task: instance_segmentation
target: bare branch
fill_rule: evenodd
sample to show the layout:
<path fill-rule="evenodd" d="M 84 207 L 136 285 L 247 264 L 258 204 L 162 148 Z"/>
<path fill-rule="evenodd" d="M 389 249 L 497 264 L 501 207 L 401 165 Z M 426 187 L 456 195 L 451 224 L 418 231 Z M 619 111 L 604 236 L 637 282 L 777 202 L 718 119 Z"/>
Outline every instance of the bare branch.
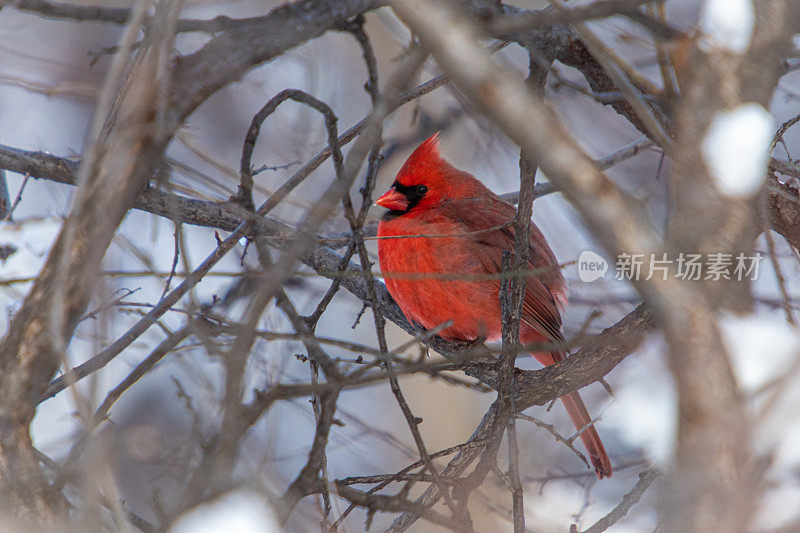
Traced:
<path fill-rule="evenodd" d="M 627 514 L 631 507 L 635 505 L 650 486 L 661 474 L 657 469 L 652 468 L 639 473 L 639 479 L 633 489 L 623 497 L 622 501 L 610 512 L 589 528 L 583 531 L 583 533 L 601 533 L 611 527 Z"/>
<path fill-rule="evenodd" d="M 41 479 L 41 471 L 32 452 L 28 427 L 33 418 L 36 400 L 57 368 L 77 322 L 87 306 L 101 261 L 117 227 L 149 177 L 161 148 L 153 138 L 159 129 L 160 105 L 157 80 L 168 84 L 168 77 L 159 76 L 161 57 L 171 49 L 172 37 L 170 24 L 176 11 L 167 9 L 147 48 L 142 51 L 120 95 L 113 120 L 117 127 L 110 127 L 106 135 L 98 138 L 93 157 L 87 158 L 81 171 L 80 185 L 74 206 L 34 286 L 10 325 L 8 332 L 0 344 L 0 388 L 4 401 L 0 408 L 0 425 L 6 428 L 0 441 L 0 477 L 20 481 L 4 483 L 0 495 L 3 503 L 19 512 L 45 516 L 60 507 Z M 126 41 L 136 32 L 144 11 L 140 8 L 126 32 Z M 106 121 L 106 108 L 100 107 L 98 121 Z M 110 94 L 119 88 L 107 86 L 105 92 Z M 113 74 L 108 81 L 115 82 Z"/>

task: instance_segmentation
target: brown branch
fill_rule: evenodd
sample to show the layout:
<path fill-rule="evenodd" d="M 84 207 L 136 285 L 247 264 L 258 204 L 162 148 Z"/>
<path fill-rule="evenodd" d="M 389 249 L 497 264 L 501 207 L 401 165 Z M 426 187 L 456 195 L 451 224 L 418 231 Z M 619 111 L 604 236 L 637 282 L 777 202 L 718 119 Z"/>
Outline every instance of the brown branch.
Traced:
<path fill-rule="evenodd" d="M 251 161 L 254 148 L 263 122 L 285 101 L 290 99 L 308 106 L 322 114 L 325 121 L 326 128 L 329 133 L 329 148 L 333 156 L 335 165 L 337 169 L 337 175 L 341 174 L 342 156 L 336 126 L 338 120 L 329 106 L 306 92 L 293 89 L 286 89 L 279 93 L 265 104 L 253 118 L 247 132 L 243 146 L 240 165 L 240 183 L 238 195 L 233 199 L 242 203 L 246 209 L 253 210 L 254 206 L 252 193 L 253 189 L 253 170 Z"/>
<path fill-rule="evenodd" d="M 762 491 L 760 467 L 752 449 L 754 419 L 745 401 L 717 327 L 716 313 L 722 308 L 746 313 L 752 310 L 752 284 L 747 280 L 732 280 L 724 283 L 703 283 L 697 290 L 699 298 L 684 302 L 672 301 L 672 311 L 664 316 L 663 329 L 670 350 L 668 359 L 678 393 L 678 423 L 674 472 L 668 479 L 667 492 L 675 495 L 662 510 L 664 532 L 713 529 L 734 530 L 745 528 L 755 514 Z M 752 254 L 755 239 L 763 225 L 757 222 L 756 202 L 746 197 L 720 194 L 710 167 L 700 147 L 716 117 L 744 105 L 760 104 L 766 114 L 782 71 L 782 59 L 792 52 L 798 4 L 789 0 L 779 0 L 768 5 L 757 3 L 753 5 L 755 26 L 746 47 L 740 51 L 718 46 L 705 47 L 700 41 L 687 43 L 687 56 L 692 68 L 680 74 L 681 100 L 675 114 L 675 146 L 671 201 L 675 209 L 666 228 L 672 248 L 691 253 L 699 251 Z"/>
<path fill-rule="evenodd" d="M 174 107 L 172 115 L 174 125 L 194 111 L 207 97 L 226 85 L 241 78 L 250 69 L 272 59 L 293 48 L 330 30 L 342 27 L 349 19 L 380 6 L 381 2 L 374 0 L 323 0 L 309 1 L 301 0 L 275 8 L 268 15 L 244 21 L 220 33 L 198 51 L 178 59 L 175 74 L 176 89 L 171 96 L 171 102 Z"/>
<path fill-rule="evenodd" d="M 94 417 L 95 422 L 98 423 L 106 418 L 112 406 L 120 398 L 122 394 L 145 375 L 169 353 L 174 350 L 182 341 L 188 337 L 191 332 L 191 326 L 185 326 L 177 330 L 167 337 L 118 384 L 115 388 L 110 391 L 95 412 Z"/>
<path fill-rule="evenodd" d="M 75 382 L 95 372 L 109 363 L 126 348 L 147 331 L 161 316 L 172 308 L 190 290 L 201 280 L 220 259 L 237 244 L 239 240 L 247 231 L 248 226 L 247 222 L 242 222 L 232 234 L 218 245 L 212 252 L 181 284 L 166 295 L 147 313 L 121 336 L 104 349 L 89 359 L 58 378 L 52 380 L 47 389 L 38 399 L 38 403 L 54 396 Z"/>
<path fill-rule="evenodd" d="M 281 498 L 277 506 L 280 522 L 285 523 L 298 501 L 310 492 L 309 488 L 317 485 L 317 478 L 323 466 L 326 448 L 336 408 L 336 403 L 338 399 L 338 391 L 319 396 L 322 404 L 314 438 L 308 460 L 298 475 Z"/>
<path fill-rule="evenodd" d="M 342 159 L 335 117 L 328 106 L 304 93 L 297 91 L 285 91 L 283 95 L 269 101 L 253 120 L 254 127 L 248 132 L 243 151 L 242 165 L 249 164 L 248 146 L 251 151 L 261 122 L 285 99 L 292 98 L 309 104 L 325 116 L 329 145 L 334 157 L 337 179 L 323 191 L 319 201 L 314 203 L 297 225 L 295 232 L 299 237 L 287 243 L 280 258 L 272 264 L 264 235 L 256 235 L 255 240 L 262 271 L 256 291 L 249 306 L 243 329 L 226 355 L 226 382 L 222 423 L 214 445 L 206 449 L 201 460 L 201 467 L 190 482 L 180 507 L 184 509 L 207 489 L 218 490 L 226 486 L 233 468 L 239 442 L 249 427 L 245 422 L 244 409 L 241 403 L 246 365 L 250 351 L 256 339 L 256 324 L 271 298 L 282 295 L 281 286 L 293 270 L 295 262 L 306 254 L 314 245 L 313 232 L 332 213 L 335 203 L 329 200 L 347 195 L 365 156 L 364 147 L 376 143 L 385 114 L 383 106 L 374 107 L 364 133 L 356 142 L 343 163 Z M 310 472 L 317 474 L 322 467 L 330 422 L 320 418 L 314 447 L 308 463 L 286 494 L 280 507 L 281 518 L 284 523 L 297 501 L 302 487 L 309 483 Z M 323 367 L 329 380 L 337 381 L 340 373 L 327 357 L 320 357 L 318 362 L 328 365 Z M 338 389 L 330 395 L 332 403 L 328 411 L 332 420 L 338 395 Z M 283 306 L 289 306 L 288 298 L 283 298 Z M 275 205 L 268 200 L 264 206 Z M 298 333 L 310 333 L 298 329 Z"/>
<path fill-rule="evenodd" d="M 162 147 L 155 138 L 160 127 L 161 103 L 158 97 L 159 90 L 167 91 L 168 75 L 161 71 L 162 59 L 171 49 L 173 36 L 170 22 L 174 20 L 175 12 L 167 7 L 161 14 L 162 19 L 149 38 L 149 44 L 140 54 L 121 90 L 111 75 L 104 91 L 104 95 L 119 94 L 116 105 L 110 97 L 102 98 L 94 130 L 98 134 L 91 153 L 81 168 L 81 178 L 74 205 L 31 291 L 10 323 L 8 332 L 0 344 L 0 426 L 5 428 L 0 437 L 0 475 L 4 480 L 0 494 L 0 499 L 9 512 L 46 517 L 60 508 L 59 499 L 47 489 L 30 442 L 29 428 L 38 398 L 57 369 L 77 323 L 88 305 L 103 256 L 119 224 L 151 174 Z M 126 34 L 127 41 L 138 29 L 138 20 L 132 20 Z M 106 119 L 110 125 L 103 136 L 99 134 Z M 113 110 L 113 115 L 106 116 L 107 110 Z"/>
<path fill-rule="evenodd" d="M 533 405 L 544 405 L 566 394 L 598 380 L 637 348 L 647 332 L 655 327 L 653 312 L 644 305 L 640 305 L 615 325 L 606 329 L 589 344 L 563 361 L 536 371 L 515 371 L 515 411 L 519 412 Z M 494 364 L 478 363 L 468 363 L 458 367 L 466 373 L 481 380 L 496 389 L 498 385 L 497 369 Z M 470 448 L 459 453 L 442 472 L 443 477 L 455 477 L 460 475 L 483 450 L 479 448 Z M 496 433 L 497 409 L 496 403 L 489 410 L 470 439 L 490 442 Z M 406 530 L 416 520 L 412 514 L 404 514 L 394 522 L 388 531 L 397 532 Z M 432 485 L 416 502 L 422 505 L 431 507 L 438 499 L 438 489 Z M 434 339 L 433 345 L 442 353 L 447 353 L 446 348 Z"/>
<path fill-rule="evenodd" d="M 336 483 L 336 491 L 339 496 L 371 512 L 412 512 L 424 518 L 430 522 L 458 532 L 464 531 L 465 526 L 470 526 L 457 522 L 450 518 L 417 503 L 395 496 L 372 494 L 356 490 L 349 486 Z"/>
<path fill-rule="evenodd" d="M 633 489 L 625 495 L 620 503 L 606 515 L 589 528 L 583 531 L 583 533 L 601 533 L 611 527 L 627 514 L 627 513 L 641 498 L 645 492 L 650 486 L 661 474 L 657 469 L 653 468 L 639 473 L 639 479 Z"/>
<path fill-rule="evenodd" d="M 0 169 L 0 221 L 3 220 L 10 219 L 15 204 L 18 204 L 18 201 L 12 203 L 9 194 L 6 177 L 6 173 L 4 169 Z M 27 180 L 27 176 L 24 183 L 23 181 L 22 190 Z M 18 198 L 21 199 L 21 190 Z"/>
<path fill-rule="evenodd" d="M 621 58 L 613 50 L 607 46 L 583 23 L 576 23 L 574 27 L 579 36 L 582 43 L 590 52 L 593 59 L 599 63 L 612 82 L 622 94 L 629 107 L 633 110 L 639 122 L 644 126 L 646 134 L 664 150 L 671 150 L 671 142 L 656 111 L 641 98 L 641 91 L 655 96 L 659 91 Z M 549 0 L 552 6 L 559 11 L 563 10 L 560 0 Z"/>
<path fill-rule="evenodd" d="M 769 196 L 769 202 L 770 226 L 781 235 L 796 249 L 800 249 L 800 195 L 797 188 L 778 181 L 775 177 L 774 173 L 770 173 L 767 184 L 767 192 Z M 771 164 L 771 170 L 792 176 L 794 178 L 800 178 L 800 171 L 796 170 L 786 162 L 779 166 Z"/>
<path fill-rule="evenodd" d="M 101 6 L 83 5 L 78 5 L 62 2 L 51 2 L 43 0 L 6 0 L 4 4 L 19 10 L 30 12 L 42 17 L 63 20 L 71 20 L 79 22 L 97 22 L 117 24 L 127 24 L 131 16 L 131 10 L 126 8 L 117 8 Z M 193 32 L 216 33 L 228 30 L 234 30 L 244 25 L 255 24 L 265 21 L 268 16 L 235 19 L 221 15 L 211 19 L 178 19 L 175 24 L 176 32 Z M 145 19 L 146 24 L 151 24 L 153 20 L 149 17 Z"/>
<path fill-rule="evenodd" d="M 642 341 L 646 332 L 655 328 L 655 321 L 653 311 L 643 303 L 618 322 L 594 337 L 587 344 L 563 361 L 535 371 L 515 371 L 515 411 L 519 412 L 533 405 L 545 405 L 552 400 L 597 381 L 607 374 L 626 357 L 636 350 Z M 471 362 L 459 366 L 466 374 L 476 378 L 494 388 L 499 386 L 498 376 L 496 370 L 481 362 Z"/>
<path fill-rule="evenodd" d="M 567 438 L 557 432 L 554 425 L 546 423 L 537 419 L 534 417 L 519 413 L 516 418 L 518 418 L 529 421 L 546 430 L 559 442 L 563 444 L 579 457 L 586 466 L 587 468 L 591 468 L 590 464 L 585 455 L 574 446 L 574 440 L 580 434 L 576 432 L 575 437 Z"/>
<path fill-rule="evenodd" d="M 41 0 L 16 0 L 4 2 L 5 5 L 19 10 L 33 12 L 40 16 L 47 18 L 64 19 L 78 21 L 89 21 L 108 22 L 118 24 L 127 24 L 131 16 L 131 10 L 126 8 L 110 8 L 102 6 L 79 6 L 71 4 Z"/>
<path fill-rule="evenodd" d="M 677 39 L 684 35 L 680 31 L 670 26 L 660 19 L 649 16 L 638 9 L 647 0 L 599 0 L 586 5 L 575 6 L 561 12 L 544 9 L 539 11 L 509 10 L 510 14 L 497 18 L 490 23 L 489 28 L 490 33 L 499 37 L 515 38 L 532 30 L 546 28 L 561 24 L 568 25 L 594 19 L 601 19 L 621 15 L 646 28 L 663 39 Z"/>
<path fill-rule="evenodd" d="M 190 326 L 185 326 L 169 335 L 114 388 L 108 393 L 100 406 L 96 409 L 92 418 L 92 424 L 86 428 L 86 432 L 74 443 L 66 458 L 61 462 L 62 466 L 58 475 L 52 485 L 53 489 L 60 490 L 69 480 L 68 473 L 75 471 L 72 467 L 78 460 L 92 434 L 92 430 L 107 418 L 111 408 L 119 399 L 124 392 L 141 379 L 159 362 L 179 344 L 189 336 L 191 330 Z"/>
<path fill-rule="evenodd" d="M 511 484 L 514 533 L 521 533 L 525 531 L 525 521 L 523 503 L 523 489 L 520 479 L 518 459 L 519 455 L 516 433 L 516 421 L 513 415 L 516 407 L 515 391 L 513 387 L 515 364 L 517 354 L 514 349 L 520 342 L 520 325 L 525 294 L 526 280 L 524 276 L 518 275 L 501 282 L 500 298 L 503 352 L 500 357 L 497 367 L 500 375 L 500 386 L 498 390 L 498 401 L 502 416 L 505 420 L 509 459 L 509 476 Z M 536 162 L 523 152 L 520 156 L 520 192 L 519 201 L 513 221 L 515 237 L 513 259 L 508 251 L 504 252 L 502 262 L 503 271 L 523 271 L 528 268 L 530 251 L 530 233 L 535 187 Z M 546 70 L 531 57 L 528 82 L 538 93 L 543 93 L 546 80 Z"/>

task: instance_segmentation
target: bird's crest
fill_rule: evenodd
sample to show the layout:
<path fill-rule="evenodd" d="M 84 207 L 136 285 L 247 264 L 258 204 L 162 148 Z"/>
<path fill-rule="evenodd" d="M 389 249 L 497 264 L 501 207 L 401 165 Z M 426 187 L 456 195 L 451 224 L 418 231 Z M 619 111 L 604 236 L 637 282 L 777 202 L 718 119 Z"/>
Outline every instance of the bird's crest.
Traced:
<path fill-rule="evenodd" d="M 439 140 L 439 133 L 438 131 L 418 146 L 410 156 L 407 161 L 410 165 L 408 166 L 423 164 L 430 162 L 436 161 L 440 159 Z"/>
<path fill-rule="evenodd" d="M 403 177 L 411 181 L 416 181 L 420 179 L 424 176 L 430 178 L 433 170 L 437 168 L 441 158 L 439 148 L 439 132 L 436 132 L 416 148 L 408 158 L 398 176 L 403 181 Z"/>
<path fill-rule="evenodd" d="M 439 140 L 440 132 L 438 131 L 426 140 L 415 150 L 414 154 L 420 153 L 421 155 L 425 155 L 429 157 L 439 157 Z"/>

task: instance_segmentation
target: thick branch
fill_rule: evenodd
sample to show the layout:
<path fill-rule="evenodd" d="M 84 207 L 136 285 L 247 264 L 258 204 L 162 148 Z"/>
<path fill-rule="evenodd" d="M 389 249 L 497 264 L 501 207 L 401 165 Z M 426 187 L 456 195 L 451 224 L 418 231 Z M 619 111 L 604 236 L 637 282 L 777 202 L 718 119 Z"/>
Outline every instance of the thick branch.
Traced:
<path fill-rule="evenodd" d="M 349 19 L 380 6 L 381 2 L 373 0 L 301 0 L 274 9 L 266 16 L 245 20 L 219 34 L 195 53 L 179 58 L 176 63 L 175 78 L 175 90 L 171 96 L 174 123 L 187 116 L 210 95 L 229 83 L 236 81 L 254 67 L 272 59 L 309 40 L 321 36 L 327 31 L 344 26 Z"/>
<path fill-rule="evenodd" d="M 155 118 L 160 116 L 157 79 L 167 83 L 168 75 L 160 70 L 163 56 L 172 48 L 172 34 L 169 24 L 176 12 L 162 13 L 163 21 L 151 37 L 151 43 L 143 49 L 116 102 L 107 99 L 108 108 L 99 107 L 95 131 L 101 131 L 105 119 L 110 129 L 94 141 L 93 149 L 81 168 L 81 178 L 74 205 L 33 287 L 9 325 L 8 332 L 0 344 L 0 457 L 0 476 L 3 480 L 0 496 L 9 511 L 36 516 L 55 510 L 54 496 L 40 477 L 41 472 L 32 448 L 28 431 L 40 395 L 57 369 L 74 330 L 90 299 L 103 256 L 119 224 L 151 174 L 161 149 L 154 136 L 159 126 Z M 105 94 L 112 94 L 119 90 L 112 75 L 107 81 Z M 138 29 L 138 21 L 132 21 L 126 33 L 128 40 Z"/>

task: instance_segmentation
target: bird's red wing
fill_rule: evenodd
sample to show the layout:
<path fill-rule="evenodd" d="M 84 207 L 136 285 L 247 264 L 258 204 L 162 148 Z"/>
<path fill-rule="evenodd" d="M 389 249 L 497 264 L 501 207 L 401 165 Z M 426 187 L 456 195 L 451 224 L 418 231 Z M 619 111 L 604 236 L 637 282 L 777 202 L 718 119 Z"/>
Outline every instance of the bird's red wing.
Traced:
<path fill-rule="evenodd" d="M 437 216 L 443 216 L 457 223 L 481 249 L 482 254 L 491 264 L 487 266 L 487 270 L 497 272 L 501 271 L 502 253 L 505 249 L 513 253 L 515 245 L 512 221 L 516 208 L 493 195 L 489 198 L 475 198 L 449 199 L 436 208 Z M 565 282 L 555 257 L 538 228 L 532 223 L 531 230 L 529 260 L 529 268 L 542 270 L 536 275 L 527 277 L 522 319 L 549 341 L 562 340 L 559 302 L 563 297 L 565 289 Z"/>

